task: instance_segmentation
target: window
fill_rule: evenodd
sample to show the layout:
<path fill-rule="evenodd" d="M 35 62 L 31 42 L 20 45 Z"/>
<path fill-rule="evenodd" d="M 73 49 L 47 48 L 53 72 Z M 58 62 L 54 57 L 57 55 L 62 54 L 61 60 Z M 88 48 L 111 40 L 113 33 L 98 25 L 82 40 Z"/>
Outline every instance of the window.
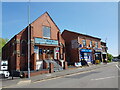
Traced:
<path fill-rule="evenodd" d="M 90 41 L 90 47 L 92 47 L 92 41 Z"/>
<path fill-rule="evenodd" d="M 37 55 L 39 51 L 39 47 L 38 46 L 34 46 L 34 53 L 37 53 Z"/>
<path fill-rule="evenodd" d="M 39 55 L 42 55 L 43 53 L 43 51 L 40 47 L 39 51 Z"/>
<path fill-rule="evenodd" d="M 95 42 L 95 47 L 98 48 L 98 42 Z"/>
<path fill-rule="evenodd" d="M 82 40 L 83 44 L 83 46 L 86 46 L 86 40 Z"/>
<path fill-rule="evenodd" d="M 50 38 L 50 32 L 51 34 L 50 30 L 50 27 L 43 26 L 43 37 L 48 38 Z"/>

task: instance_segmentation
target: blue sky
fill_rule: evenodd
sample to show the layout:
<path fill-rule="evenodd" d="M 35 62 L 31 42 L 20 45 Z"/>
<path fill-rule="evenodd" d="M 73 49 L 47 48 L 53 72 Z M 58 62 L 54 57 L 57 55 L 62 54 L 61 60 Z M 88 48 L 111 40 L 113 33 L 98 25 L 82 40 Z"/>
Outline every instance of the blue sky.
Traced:
<path fill-rule="evenodd" d="M 116 2 L 73 2 L 69 3 L 61 2 L 35 2 L 31 2 L 30 5 L 30 22 L 34 21 L 36 19 L 42 14 L 47 11 L 60 29 L 61 31 L 61 32 L 65 29 L 66 29 L 84 34 L 86 34 L 97 37 L 101 38 L 103 42 L 107 37 L 107 40 L 108 52 L 115 56 L 118 55 L 118 3 Z M 26 27 L 28 24 L 28 14 L 27 7 L 28 3 L 24 2 L 22 3 L 14 2 L 9 3 L 7 2 L 5 3 L 6 2 L 2 3 L 2 37 L 5 38 L 11 38 L 16 34 Z"/>

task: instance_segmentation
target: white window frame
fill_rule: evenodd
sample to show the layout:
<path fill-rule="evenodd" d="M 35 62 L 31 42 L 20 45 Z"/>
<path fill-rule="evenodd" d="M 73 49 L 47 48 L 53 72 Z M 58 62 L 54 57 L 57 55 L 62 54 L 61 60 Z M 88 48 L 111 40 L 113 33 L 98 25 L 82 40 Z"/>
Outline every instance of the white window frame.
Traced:
<path fill-rule="evenodd" d="M 43 38 L 47 38 L 50 39 L 51 37 L 51 27 L 45 26 L 42 27 L 42 32 Z M 50 28 L 50 37 L 45 37 L 44 34 L 44 27 L 46 27 Z"/>

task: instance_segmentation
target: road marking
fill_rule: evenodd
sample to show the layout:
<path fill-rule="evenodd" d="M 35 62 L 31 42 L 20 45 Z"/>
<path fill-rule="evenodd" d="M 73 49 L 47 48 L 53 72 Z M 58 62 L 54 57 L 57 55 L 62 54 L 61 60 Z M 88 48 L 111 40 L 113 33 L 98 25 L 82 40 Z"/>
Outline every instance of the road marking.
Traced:
<path fill-rule="evenodd" d="M 47 74 L 46 76 L 51 76 L 51 74 Z"/>
<path fill-rule="evenodd" d="M 116 66 L 118 69 L 119 71 L 120 69 L 118 65 L 117 64 Z"/>
<path fill-rule="evenodd" d="M 92 72 L 92 71 L 95 71 L 97 69 L 101 68 L 101 67 L 97 67 L 86 71 L 81 71 L 76 73 L 73 73 L 74 74 L 62 75 L 62 76 L 52 77 L 47 79 L 47 78 L 43 80 L 38 80 L 38 81 L 35 81 L 30 83 L 38 83 L 39 82 L 47 81 L 47 80 L 53 80 L 53 79 L 62 78 L 62 77 L 66 77 L 66 76 L 73 76 L 73 75 L 78 75 L 78 74 L 87 73 L 87 72 Z M 17 84 L 16 85 L 4 86 L 4 87 L 2 87 L 2 88 L 9 88 L 10 87 L 16 86 Z M 108 67 L 108 66 L 103 66 L 103 67 Z M 0 88 L 1 88 L 1 87 Z"/>
<path fill-rule="evenodd" d="M 92 79 L 90 80 L 100 80 L 112 78 L 115 78 L 115 76 L 110 76 L 112 77 L 106 77 L 102 78 Z"/>
<path fill-rule="evenodd" d="M 32 83 L 35 83 L 41 82 L 45 81 L 52 80 L 65 77 L 68 76 L 72 76 L 85 73 L 94 71 L 96 70 L 89 70 L 91 71 L 86 71 L 75 73 L 69 75 L 65 75 L 56 77 L 50 78 L 43 80 L 39 80 Z"/>
<path fill-rule="evenodd" d="M 37 83 L 50 80 L 61 78 L 68 76 L 71 76 L 81 74 L 94 71 L 97 69 L 101 68 L 102 67 L 98 67 L 96 68 L 95 68 L 91 70 L 83 71 L 71 74 L 61 76 L 49 78 L 48 79 L 40 80 L 32 82 L 33 83 Z M 106 67 L 110 67 L 108 66 L 103 66 Z"/>
<path fill-rule="evenodd" d="M 30 84 L 31 82 L 31 80 L 22 80 L 17 83 L 18 84 Z"/>

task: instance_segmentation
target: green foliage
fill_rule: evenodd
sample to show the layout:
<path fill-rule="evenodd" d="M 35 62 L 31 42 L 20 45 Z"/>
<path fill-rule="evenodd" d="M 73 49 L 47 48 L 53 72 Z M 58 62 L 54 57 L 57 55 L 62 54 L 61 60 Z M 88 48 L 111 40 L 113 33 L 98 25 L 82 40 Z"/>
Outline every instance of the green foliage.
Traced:
<path fill-rule="evenodd" d="M 108 61 L 109 62 L 111 62 L 113 58 L 113 56 L 111 54 L 107 53 Z"/>
<path fill-rule="evenodd" d="M 6 39 L 0 38 L 0 58 L 2 54 L 2 47 L 7 43 L 8 39 Z"/>

